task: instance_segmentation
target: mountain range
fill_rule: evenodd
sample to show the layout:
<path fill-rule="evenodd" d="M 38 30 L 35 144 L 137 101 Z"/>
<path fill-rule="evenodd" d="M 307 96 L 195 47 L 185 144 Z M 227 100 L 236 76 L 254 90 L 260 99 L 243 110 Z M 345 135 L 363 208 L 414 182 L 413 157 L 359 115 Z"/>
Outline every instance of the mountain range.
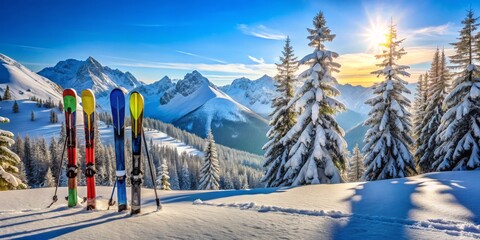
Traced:
<path fill-rule="evenodd" d="M 7 56 L 0 54 L 3 68 L 0 68 L 0 92 L 8 84 L 13 91 L 15 99 L 27 98 L 34 93 L 42 98 L 61 99 L 61 88 L 75 88 L 79 94 L 85 88 L 91 88 L 96 93 L 98 110 L 109 112 L 108 95 L 113 88 L 121 88 L 126 92 L 135 90 L 141 93 L 145 99 L 145 116 L 161 120 L 203 137 L 211 130 L 217 142 L 227 146 L 259 154 L 264 153 L 261 148 L 266 141 L 265 135 L 268 129 L 268 115 L 272 112 L 271 99 L 278 94 L 275 90 L 275 82 L 272 77 L 265 75 L 255 80 L 240 78 L 225 86 L 217 86 L 197 71 L 186 74 L 183 79 L 173 80 L 166 76 L 155 82 L 146 84 L 138 80 L 130 73 L 104 66 L 90 56 L 84 61 L 72 59 L 61 61 L 54 66 L 45 68 L 36 74 Z M 372 89 L 360 86 L 354 86 L 347 84 L 335 84 L 342 94 L 338 98 L 347 106 L 347 111 L 339 114 L 335 117 L 339 123 L 346 131 L 346 137 L 350 150 L 355 144 L 360 143 L 365 130 L 361 123 L 368 117 L 369 106 L 363 103 L 372 96 Z M 409 89 L 414 89 L 416 84 L 409 84 Z"/>

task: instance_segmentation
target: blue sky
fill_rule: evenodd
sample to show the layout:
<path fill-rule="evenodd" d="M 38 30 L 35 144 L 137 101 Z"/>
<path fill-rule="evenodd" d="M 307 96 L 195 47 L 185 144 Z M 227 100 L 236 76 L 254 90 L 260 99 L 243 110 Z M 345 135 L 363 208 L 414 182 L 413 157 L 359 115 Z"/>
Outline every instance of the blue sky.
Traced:
<path fill-rule="evenodd" d="M 470 6 L 480 15 L 480 1 L 467 0 L 447 1 L 419 0 L 377 1 L 330 0 L 320 1 L 118 1 L 71 1 L 7 0 L 0 3 L 0 52 L 13 58 L 35 71 L 54 65 L 61 60 L 72 58 L 83 60 L 91 55 L 105 65 L 125 71 L 129 71 L 142 81 L 152 82 L 166 75 L 175 78 L 181 78 L 188 72 L 198 70 L 218 85 L 228 84 L 233 79 L 243 76 L 257 78 L 264 74 L 274 75 L 276 62 L 284 44 L 284 36 L 290 36 L 295 52 L 300 57 L 312 51 L 308 46 L 306 27 L 312 26 L 312 19 L 320 9 L 325 13 L 328 25 L 338 37 L 327 47 L 341 54 L 338 60 L 342 65 L 341 72 L 337 77 L 340 82 L 368 85 L 376 79 L 368 73 L 375 68 L 374 50 L 371 45 L 371 31 L 388 23 L 391 16 L 398 25 L 400 37 L 405 37 L 405 48 L 409 53 L 402 62 L 412 67 L 410 81 L 414 81 L 419 74 L 427 70 L 434 50 L 437 46 L 444 47 L 451 53 L 449 43 L 454 41 L 465 13 Z"/>

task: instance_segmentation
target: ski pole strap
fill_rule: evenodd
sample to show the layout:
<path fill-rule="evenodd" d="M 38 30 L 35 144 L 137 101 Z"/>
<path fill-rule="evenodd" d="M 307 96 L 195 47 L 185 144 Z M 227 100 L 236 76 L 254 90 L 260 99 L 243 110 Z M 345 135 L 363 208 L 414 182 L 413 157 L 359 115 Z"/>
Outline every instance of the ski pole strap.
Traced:
<path fill-rule="evenodd" d="M 78 170 L 78 166 L 76 165 L 68 165 L 67 173 L 67 177 L 70 178 L 75 178 L 77 176 Z"/>
<path fill-rule="evenodd" d="M 88 163 L 86 167 L 86 169 L 85 173 L 86 177 L 93 177 L 96 173 L 95 165 L 92 163 Z"/>

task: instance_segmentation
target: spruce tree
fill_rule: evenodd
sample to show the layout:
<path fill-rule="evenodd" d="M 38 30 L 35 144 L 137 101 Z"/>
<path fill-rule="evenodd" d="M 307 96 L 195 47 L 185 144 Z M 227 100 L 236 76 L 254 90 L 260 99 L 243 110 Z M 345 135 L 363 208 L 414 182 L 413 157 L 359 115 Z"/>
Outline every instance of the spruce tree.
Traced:
<path fill-rule="evenodd" d="M 204 151 L 205 154 L 203 166 L 200 170 L 200 178 L 199 189 L 204 190 L 219 190 L 219 172 L 220 172 L 217 152 L 214 139 L 211 129 L 208 134 L 208 139 L 207 145 Z"/>
<path fill-rule="evenodd" d="M 9 149 L 15 142 L 13 133 L 4 130 L 0 130 L 0 191 L 5 190 L 18 189 L 22 188 L 26 188 L 26 185 L 22 183 L 22 182 L 18 176 L 19 171 L 18 166 L 21 162 L 20 158 L 13 151 Z M 9 119 L 0 116 L 0 122 L 4 123 L 9 122 Z"/>
<path fill-rule="evenodd" d="M 370 127 L 366 134 L 365 139 L 366 144 L 363 149 L 365 153 L 365 168 L 364 179 L 368 181 L 404 177 L 408 176 L 415 171 L 415 166 L 412 155 L 409 149 L 413 141 L 410 135 L 411 126 L 409 109 L 410 101 L 402 94 L 411 92 L 406 87 L 407 82 L 402 79 L 401 76 L 411 76 L 406 71 L 409 67 L 396 63 L 407 52 L 399 46 L 404 40 L 397 40 L 397 33 L 396 26 L 392 22 L 389 27 L 389 31 L 386 35 L 386 42 L 381 45 L 386 48 L 375 58 L 383 60 L 377 65 L 380 69 L 371 73 L 378 76 L 382 75 L 385 79 L 381 82 L 373 86 L 375 96 L 367 101 L 366 104 L 373 106 L 369 113 L 369 118 L 364 124 Z"/>
<path fill-rule="evenodd" d="M 34 111 L 31 111 L 31 116 L 30 120 L 33 121 L 35 121 L 35 116 Z"/>
<path fill-rule="evenodd" d="M 157 187 L 158 185 L 161 190 L 171 190 L 170 187 L 169 178 L 170 180 L 168 166 L 166 162 L 166 159 L 164 159 L 163 158 L 162 163 L 157 169 L 157 177 L 156 181 Z"/>
<path fill-rule="evenodd" d="M 292 46 L 290 44 L 290 39 L 287 37 L 279 64 L 276 64 L 278 73 L 275 79 L 276 83 L 275 85 L 278 96 L 273 99 L 271 105 L 273 110 L 270 116 L 270 129 L 267 134 L 269 140 L 263 148 L 265 150 L 263 167 L 267 169 L 262 179 L 267 187 L 272 187 L 281 186 L 285 182 L 284 178 L 285 170 L 284 166 L 287 159 L 289 150 L 291 149 L 292 141 L 283 143 L 279 140 L 284 137 L 288 130 L 292 128 L 295 123 L 295 111 L 293 106 L 288 106 L 289 101 L 293 98 L 295 77 L 294 75 L 298 68 L 298 64 L 297 59 L 294 55 Z"/>
<path fill-rule="evenodd" d="M 183 190 L 190 190 L 191 188 L 191 179 L 190 174 L 191 176 L 189 169 L 188 164 L 186 160 L 184 160 L 181 172 L 182 172 L 181 176 L 181 184 L 180 188 Z"/>
<path fill-rule="evenodd" d="M 446 64 L 446 59 L 443 49 L 440 56 L 438 49 L 434 57 L 429 76 L 430 76 L 430 82 L 428 86 L 428 100 L 425 109 L 422 123 L 421 124 L 422 128 L 418 142 L 419 144 L 416 152 L 418 169 L 424 173 L 433 171 L 432 165 L 435 158 L 434 151 L 439 147 L 436 139 L 438 134 L 437 131 L 441 123 L 441 119 L 444 113 L 442 108 L 443 102 L 447 94 L 449 86 L 449 73 Z"/>
<path fill-rule="evenodd" d="M 56 183 L 55 178 L 54 178 L 50 167 L 49 167 L 46 174 L 45 175 L 42 185 L 42 187 L 54 187 Z"/>
<path fill-rule="evenodd" d="M 327 49 L 325 43 L 332 41 L 335 37 L 327 26 L 323 13 L 319 12 L 313 19 L 313 29 L 307 29 L 309 33 L 310 47 L 314 48 L 313 52 L 307 55 L 299 63 L 309 67 L 299 75 L 299 80 L 305 83 L 297 91 L 295 96 L 286 107 L 295 106 L 298 111 L 297 121 L 281 140 L 282 144 L 292 143 L 285 166 L 284 183 L 281 185 L 294 186 L 307 184 L 334 183 L 344 182 L 342 173 L 345 169 L 347 160 L 343 153 L 346 148 L 346 143 L 343 137 L 344 132 L 334 118 L 335 114 L 345 109 L 344 105 L 334 98 L 341 93 L 333 86 L 337 81 L 331 74 L 338 71 L 340 65 L 333 60 L 339 55 Z"/>
<path fill-rule="evenodd" d="M 419 139 L 422 127 L 421 125 L 424 117 L 424 113 L 426 104 L 426 95 L 427 81 L 428 76 L 426 73 L 425 75 L 421 74 L 419 77 L 416 89 L 415 97 L 413 105 L 413 111 L 414 113 L 412 121 L 413 123 L 413 135 L 415 139 L 415 146 L 418 146 L 420 143 L 420 139 Z"/>
<path fill-rule="evenodd" d="M 12 107 L 13 114 L 14 113 L 19 113 L 19 106 L 17 102 L 18 101 L 14 101 L 14 103 Z"/>
<path fill-rule="evenodd" d="M 353 149 L 352 158 L 351 156 L 350 162 L 351 164 L 349 172 L 349 181 L 351 182 L 355 182 L 360 181 L 364 172 L 363 160 L 363 156 L 357 144 Z"/>
<path fill-rule="evenodd" d="M 480 60 L 479 46 L 475 44 L 474 33 L 479 24 L 474 16 L 473 10 L 468 10 L 466 18 L 461 22 L 464 26 L 461 31 L 457 42 L 452 44 L 455 50 L 455 55 L 451 56 L 450 61 L 453 65 L 452 67 L 461 71 L 456 72 L 456 77 L 452 84 L 452 89 L 449 94 L 445 97 L 444 104 L 445 112 L 442 119 L 437 140 L 440 144 L 439 148 L 435 151 L 435 161 L 432 168 L 438 171 L 465 170 L 478 169 L 480 165 L 480 82 L 478 66 L 474 64 Z"/>
<path fill-rule="evenodd" d="M 9 86 L 7 84 L 6 89 L 4 93 L 3 100 L 11 100 L 11 95 Z"/>

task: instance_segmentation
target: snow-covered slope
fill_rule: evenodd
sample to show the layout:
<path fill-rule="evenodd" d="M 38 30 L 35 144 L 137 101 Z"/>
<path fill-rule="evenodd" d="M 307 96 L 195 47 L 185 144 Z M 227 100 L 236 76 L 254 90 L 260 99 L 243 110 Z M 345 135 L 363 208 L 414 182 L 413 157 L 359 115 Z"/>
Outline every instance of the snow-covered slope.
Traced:
<path fill-rule="evenodd" d="M 68 209 L 66 202 L 61 196 L 67 195 L 67 188 L 60 188 L 58 195 L 60 200 L 49 209 L 44 208 L 49 204 L 54 192 L 53 188 L 10 191 L 0 193 L 0 239 L 48 239 L 57 237 L 64 239 L 96 239 L 100 236 L 111 239 L 314 239 L 480 239 L 480 206 L 477 201 L 480 197 L 480 174 L 476 171 L 456 172 L 433 173 L 410 178 L 385 180 L 381 181 L 325 185 L 313 185 L 294 188 L 281 188 L 216 191 L 159 191 L 163 209 L 156 213 L 153 189 L 142 189 L 142 213 L 137 216 L 130 216 L 126 213 L 118 213 L 115 206 L 106 210 L 111 191 L 110 187 L 97 187 L 98 211 L 85 211 L 84 206 Z M 79 187 L 79 195 L 83 196 L 87 193 L 85 187 Z"/>
<path fill-rule="evenodd" d="M 265 117 L 267 117 L 272 112 L 271 105 L 271 99 L 276 96 L 275 83 L 273 79 L 269 75 L 265 75 L 260 78 L 256 80 L 251 80 L 247 78 L 242 78 L 236 79 L 229 85 L 224 86 L 220 87 L 220 89 L 238 102 L 245 106 L 249 108 L 253 111 Z"/>
<path fill-rule="evenodd" d="M 261 148 L 266 140 L 265 135 L 268 127 L 266 120 L 252 111 L 248 108 L 237 102 L 214 85 L 197 71 L 193 71 L 177 82 L 173 84 L 170 79 L 165 78 L 155 83 L 137 88 L 136 90 L 143 94 L 145 99 L 145 115 L 153 118 L 172 123 L 176 126 L 205 138 L 211 128 L 216 141 L 224 145 L 235 148 L 261 154 L 262 152 Z M 161 89 L 168 89 L 164 91 L 151 89 Z"/>
<path fill-rule="evenodd" d="M 84 61 L 81 61 L 73 59 L 58 62 L 54 67 L 48 67 L 37 73 L 57 83 L 64 88 L 74 88 L 79 95 L 82 90 L 89 88 L 93 90 L 96 96 L 98 105 L 100 107 L 107 105 L 108 107 L 108 96 L 111 90 L 118 87 L 128 91 L 132 90 L 133 88 L 143 85 L 133 75 L 128 72 L 123 73 L 123 72 L 117 69 L 112 69 L 106 66 L 102 66 L 95 58 L 90 57 Z"/>
<path fill-rule="evenodd" d="M 62 90 L 58 85 L 43 77 L 33 72 L 21 64 L 12 59 L 7 56 L 0 53 L 0 94 L 3 95 L 7 85 L 9 86 L 11 95 L 14 100 L 28 99 L 34 96 L 47 101 L 50 97 L 56 104 L 62 97 Z"/>

